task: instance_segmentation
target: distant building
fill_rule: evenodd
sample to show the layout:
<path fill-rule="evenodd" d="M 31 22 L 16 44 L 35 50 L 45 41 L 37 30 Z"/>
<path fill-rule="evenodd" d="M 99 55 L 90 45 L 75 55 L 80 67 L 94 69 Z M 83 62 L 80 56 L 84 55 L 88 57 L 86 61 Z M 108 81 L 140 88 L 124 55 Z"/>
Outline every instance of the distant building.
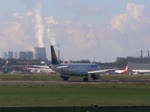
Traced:
<path fill-rule="evenodd" d="M 13 52 L 12 51 L 8 51 L 7 58 L 8 59 L 13 59 Z"/>
<path fill-rule="evenodd" d="M 28 59 L 27 58 L 27 52 L 23 51 L 20 51 L 19 54 L 19 59 L 24 60 Z"/>
<path fill-rule="evenodd" d="M 12 52 L 14 51 L 7 51 L 9 52 L 4 52 L 3 55 L 3 59 L 15 59 L 28 60 L 33 60 L 33 52 L 31 51 L 24 51 L 16 52 L 18 51 Z"/>
<path fill-rule="evenodd" d="M 7 51 L 9 52 L 4 52 L 3 54 L 3 58 L 6 59 L 13 59 L 14 57 L 13 58 L 14 53 L 11 51 Z"/>
<path fill-rule="evenodd" d="M 13 59 L 18 59 L 19 58 L 18 53 L 16 50 L 14 53 L 13 51 Z"/>
<path fill-rule="evenodd" d="M 27 51 L 27 59 L 29 60 L 33 60 L 33 52 L 31 51 Z"/>
<path fill-rule="evenodd" d="M 32 60 L 33 58 L 33 52 L 29 51 L 25 52 L 27 51 L 20 51 L 19 54 L 19 59 L 24 60 Z"/>
<path fill-rule="evenodd" d="M 127 57 L 127 63 L 129 67 L 130 72 L 132 69 L 142 69 L 145 70 L 143 69 L 149 70 L 150 68 L 150 58 L 149 57 L 143 58 L 145 57 L 140 58 L 142 57 Z"/>
<path fill-rule="evenodd" d="M 37 60 L 47 60 L 46 55 L 46 48 L 44 47 L 37 47 L 33 48 L 33 58 Z"/>
<path fill-rule="evenodd" d="M 8 59 L 8 57 L 7 52 L 3 52 L 3 59 Z"/>

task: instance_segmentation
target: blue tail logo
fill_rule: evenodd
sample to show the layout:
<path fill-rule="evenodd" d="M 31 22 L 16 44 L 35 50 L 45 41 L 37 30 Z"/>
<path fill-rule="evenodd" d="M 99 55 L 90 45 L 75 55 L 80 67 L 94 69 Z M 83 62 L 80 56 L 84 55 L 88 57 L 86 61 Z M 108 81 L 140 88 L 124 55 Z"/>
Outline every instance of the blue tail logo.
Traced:
<path fill-rule="evenodd" d="M 52 64 L 59 64 L 59 62 L 58 62 L 56 54 L 53 46 L 51 44 L 51 58 Z"/>

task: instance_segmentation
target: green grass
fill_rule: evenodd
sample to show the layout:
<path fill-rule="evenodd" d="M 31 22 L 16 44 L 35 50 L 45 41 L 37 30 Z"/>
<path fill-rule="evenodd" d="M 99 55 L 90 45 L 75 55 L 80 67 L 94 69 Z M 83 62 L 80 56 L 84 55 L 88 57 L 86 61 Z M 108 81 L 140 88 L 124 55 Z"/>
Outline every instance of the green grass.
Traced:
<path fill-rule="evenodd" d="M 113 80 L 111 79 L 116 80 L 136 80 L 141 79 L 139 80 L 144 79 L 150 79 L 150 75 L 130 75 L 126 74 L 120 75 L 116 74 L 118 75 L 103 75 L 102 78 L 104 80 Z"/>
<path fill-rule="evenodd" d="M 144 106 L 150 105 L 150 85 L 146 84 L 117 84 L 111 83 L 113 84 L 106 84 L 88 85 L 90 84 L 82 85 L 68 85 L 64 84 L 64 85 L 60 84 L 54 85 L 56 84 L 52 84 L 48 86 L 10 86 L 0 87 L 0 106 L 88 106 L 92 104 L 96 104 L 102 106 L 114 106 L 118 105 L 122 106 L 134 106 L 132 105 L 137 106 L 141 105 Z"/>
<path fill-rule="evenodd" d="M 28 80 L 34 80 L 32 81 L 37 80 L 47 80 L 45 81 L 52 80 L 62 80 L 58 74 L 3 74 L 1 75 L 0 76 L 0 80 L 4 80 L 2 81 L 9 80 L 25 80 L 23 81 Z M 101 80 L 129 80 L 144 79 L 150 79 L 150 75 L 102 75 Z M 70 77 L 69 80 L 77 80 L 82 81 L 83 79 L 83 77 Z M 90 77 L 89 75 L 89 79 L 92 80 Z"/>
<path fill-rule="evenodd" d="M 91 84 L 59 84 L 51 84 L 47 86 L 34 86 L 30 85 L 26 86 L 0 86 L 0 106 L 32 106 L 30 107 L 37 106 L 89 106 L 92 104 L 96 104 L 102 106 L 150 106 L 150 84 L 141 82 L 143 83 L 138 82 L 140 83 L 113 83 Z M 0 75 L 0 80 L 4 81 L 11 80 L 23 80 L 21 81 L 28 80 L 47 80 L 62 80 L 59 76 L 58 74 L 17 74 L 19 75 L 11 74 L 3 74 L 5 75 Z M 102 76 L 101 80 L 124 80 L 143 79 L 150 79 L 150 75 L 138 75 L 134 76 L 124 75 L 106 75 Z M 82 80 L 82 76 L 81 78 L 76 78 L 72 77 L 68 80 Z"/>
<path fill-rule="evenodd" d="M 31 80 L 35 81 L 40 80 L 46 80 L 44 81 L 51 80 L 61 80 L 59 75 L 57 74 L 4 74 L 0 75 L 0 80 L 7 81 L 12 80 L 10 81 L 17 80 L 23 80 L 21 81 Z"/>

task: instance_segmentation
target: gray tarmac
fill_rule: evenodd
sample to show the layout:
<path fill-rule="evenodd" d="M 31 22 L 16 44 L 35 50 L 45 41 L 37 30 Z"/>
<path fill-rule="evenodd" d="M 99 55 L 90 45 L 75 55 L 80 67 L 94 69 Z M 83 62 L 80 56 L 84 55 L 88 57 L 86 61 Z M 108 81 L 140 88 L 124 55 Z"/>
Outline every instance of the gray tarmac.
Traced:
<path fill-rule="evenodd" d="M 30 86 L 37 86 L 35 85 L 40 86 L 56 84 L 104 84 L 109 83 L 107 84 L 116 83 L 145 83 L 150 84 L 150 79 L 147 80 L 131 80 L 133 81 L 129 80 L 122 80 L 124 81 L 118 80 L 103 80 L 91 81 L 87 82 L 79 81 L 70 81 L 72 80 L 68 81 L 0 81 L 0 86 L 23 86 L 21 85 Z"/>

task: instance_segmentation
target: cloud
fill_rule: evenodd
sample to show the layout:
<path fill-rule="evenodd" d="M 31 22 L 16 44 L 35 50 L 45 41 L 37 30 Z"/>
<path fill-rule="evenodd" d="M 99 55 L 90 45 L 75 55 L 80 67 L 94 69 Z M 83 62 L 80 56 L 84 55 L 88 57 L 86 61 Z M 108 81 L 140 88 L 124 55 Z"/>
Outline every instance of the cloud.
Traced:
<path fill-rule="evenodd" d="M 25 12 L 27 13 L 20 14 L 17 12 L 13 13 L 13 16 L 17 19 L 22 19 L 26 17 L 30 17 L 34 15 L 33 14 L 30 10 L 30 12 Z"/>
<path fill-rule="evenodd" d="M 45 17 L 45 20 L 46 24 L 58 24 L 58 21 L 52 16 L 47 16 L 49 17 Z"/>
<path fill-rule="evenodd" d="M 121 14 L 113 18 L 111 24 L 112 24 L 112 28 L 117 30 L 121 32 L 123 32 L 126 28 L 128 24 L 128 15 L 126 14 Z"/>
<path fill-rule="evenodd" d="M 75 8 L 74 11 L 75 14 L 82 17 L 85 16 L 87 16 L 91 18 L 94 16 L 94 17 L 98 15 L 101 15 L 102 13 L 102 7 L 100 5 L 92 4 L 85 6 L 86 5 L 81 5 L 77 4 L 79 5 L 75 7 L 75 5 L 74 8 Z M 79 8 L 76 8 L 77 7 Z"/>
<path fill-rule="evenodd" d="M 113 57 L 115 58 L 119 56 L 126 56 L 131 54 L 135 51 L 149 48 L 150 43 L 149 38 L 150 33 L 149 32 L 150 27 L 149 16 L 145 12 L 145 5 L 141 4 L 128 3 L 126 7 L 126 11 L 115 15 L 111 18 L 105 21 L 109 20 L 108 23 L 100 24 L 103 22 L 96 16 L 92 15 L 100 14 L 101 8 L 98 6 L 92 5 L 83 7 L 77 4 L 72 4 L 72 2 L 66 4 L 70 9 L 73 5 L 73 10 L 69 10 L 72 13 L 73 19 L 66 15 L 62 18 L 58 16 L 57 17 L 50 15 L 45 17 L 42 13 L 42 9 L 40 9 L 38 13 L 35 12 L 33 7 L 37 1 L 34 1 L 30 4 L 26 4 L 30 9 L 26 12 L 21 13 L 15 12 L 11 15 L 4 15 L 0 14 L 0 25 L 1 23 L 0 30 L 1 30 L 0 37 L 1 41 L 0 48 L 4 50 L 22 50 L 31 48 L 39 45 L 38 41 L 36 34 L 39 30 L 38 29 L 42 28 L 43 30 L 41 34 L 43 35 L 43 44 L 48 48 L 47 53 L 50 54 L 49 45 L 51 43 L 57 45 L 58 43 L 63 50 L 61 53 L 66 59 L 71 59 L 75 60 L 80 59 L 91 59 L 91 60 L 95 57 L 98 61 L 101 59 L 105 60 Z M 37 18 L 41 18 L 37 21 L 43 26 L 37 26 L 35 30 L 35 24 L 38 24 L 35 20 L 35 14 L 37 14 Z M 75 11 L 75 6 L 80 6 Z M 86 15 L 80 16 L 82 12 Z M 80 13 L 74 13 L 79 11 Z M 79 17 L 80 15 L 79 19 L 75 19 Z M 86 18 L 89 16 L 90 18 Z M 105 16 L 108 17 L 108 15 Z M 89 19 L 89 21 L 86 20 Z"/>
<path fill-rule="evenodd" d="M 33 18 L 31 13 L 27 12 L 28 13 L 20 14 L 15 12 L 15 13 L 11 15 L 6 15 L 8 14 L 3 15 L 3 20 L 1 17 L 0 25 L 1 23 L 0 27 L 1 33 L 0 32 L 0 37 L 1 41 L 0 48 L 4 50 L 14 50 L 14 49 L 18 50 L 23 49 L 27 49 L 31 47 L 29 46 L 34 46 L 36 44 L 35 41 L 34 30 L 31 26 L 33 25 L 32 17 Z"/>
<path fill-rule="evenodd" d="M 111 22 L 112 28 L 113 29 L 123 33 L 124 32 L 126 32 L 128 30 L 132 30 L 134 31 L 139 29 L 139 22 L 143 22 L 143 18 L 144 6 L 143 4 L 139 4 L 129 3 L 126 8 L 127 12 L 125 13 L 123 13 L 114 17 L 113 18 Z"/>
<path fill-rule="evenodd" d="M 84 48 L 88 48 L 96 45 L 96 40 L 95 31 L 92 25 L 93 24 L 87 24 L 85 25 L 80 22 L 72 22 L 68 21 L 66 25 L 66 31 L 65 31 L 68 38 L 68 39 L 72 40 L 73 43 L 77 45 L 77 47 Z"/>
<path fill-rule="evenodd" d="M 128 15 L 132 17 L 133 19 L 138 20 L 140 21 L 143 15 L 144 7 L 144 5 L 143 4 L 139 4 L 129 3 L 127 6 Z"/>
<path fill-rule="evenodd" d="M 128 3 L 126 7 L 126 12 L 124 13 L 119 14 L 113 17 L 111 21 L 111 32 L 112 36 L 116 42 L 117 45 L 122 49 L 122 53 L 120 52 L 122 55 L 131 55 L 135 53 L 133 52 L 137 52 L 141 50 L 141 49 L 145 50 L 149 49 L 150 42 L 148 36 L 149 38 L 150 32 L 147 30 L 150 29 L 150 24 L 149 20 L 150 18 L 149 14 L 146 13 L 146 10 L 144 4 L 140 4 Z M 126 54 L 125 53 L 126 51 Z"/>
<path fill-rule="evenodd" d="M 73 49 L 70 47 L 75 47 L 81 51 L 86 49 L 87 50 L 97 45 L 98 36 L 96 35 L 97 31 L 96 30 L 97 28 L 91 23 L 85 23 L 81 20 L 71 20 L 69 17 L 65 19 L 59 18 L 54 17 L 56 16 L 44 16 L 42 13 L 42 8 L 38 1 L 32 0 L 30 1 L 32 2 L 26 1 L 25 0 L 27 8 L 27 12 L 21 12 L 17 11 L 10 15 L 6 13 L 3 15 L 0 14 L 0 17 L 4 17 L 0 19 L 0 25 L 1 23 L 0 29 L 1 31 L 0 36 L 1 42 L 0 47 L 3 51 L 12 50 L 21 50 L 30 49 L 36 46 L 42 45 L 37 41 L 37 37 L 42 37 L 43 35 L 43 40 L 38 39 L 41 42 L 47 47 L 50 43 L 54 43 L 51 41 L 55 41 L 57 42 L 54 42 L 59 44 L 59 42 L 66 46 L 71 50 Z M 89 11 L 95 12 L 99 9 L 95 8 L 91 7 L 90 9 L 89 7 Z M 68 6 L 75 5 L 70 2 L 71 3 L 67 4 Z M 49 24 L 49 34 L 47 34 L 48 26 Z M 48 46 L 48 50 L 49 52 L 49 48 Z M 36 28 L 35 26 L 36 23 Z"/>

